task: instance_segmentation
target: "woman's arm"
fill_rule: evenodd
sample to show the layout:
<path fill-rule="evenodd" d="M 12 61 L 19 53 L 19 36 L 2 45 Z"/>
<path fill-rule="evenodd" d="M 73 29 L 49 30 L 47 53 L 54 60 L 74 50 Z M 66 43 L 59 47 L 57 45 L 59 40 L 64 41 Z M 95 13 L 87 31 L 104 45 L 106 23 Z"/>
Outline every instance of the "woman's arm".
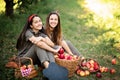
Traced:
<path fill-rule="evenodd" d="M 58 49 L 54 49 L 47 44 L 43 41 L 45 39 L 42 37 L 37 37 L 33 36 L 28 39 L 34 44 L 41 48 L 42 48 L 51 52 L 53 52 L 53 54 L 59 53 L 58 52 L 60 48 L 60 46 Z"/>
<path fill-rule="evenodd" d="M 44 42 L 50 46 L 53 47 L 55 46 L 53 42 L 51 41 L 49 37 L 45 37 Z"/>
<path fill-rule="evenodd" d="M 67 44 L 65 40 L 62 40 L 62 46 L 67 52 L 68 53 L 71 55 L 73 55 L 72 51 L 70 49 Z"/>

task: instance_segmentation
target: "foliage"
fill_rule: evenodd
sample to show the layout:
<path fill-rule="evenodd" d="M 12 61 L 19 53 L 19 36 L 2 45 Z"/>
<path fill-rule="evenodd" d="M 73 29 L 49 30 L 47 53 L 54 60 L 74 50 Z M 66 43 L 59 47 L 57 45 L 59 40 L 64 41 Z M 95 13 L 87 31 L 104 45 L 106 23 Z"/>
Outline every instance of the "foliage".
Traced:
<path fill-rule="evenodd" d="M 120 13 L 119 8 L 120 10 L 120 4 L 119 6 L 120 1 L 118 0 L 114 1 L 114 0 L 109 1 L 107 0 L 98 0 L 98 3 L 97 1 L 93 3 L 95 4 L 90 4 L 89 0 L 88 2 L 84 2 L 84 0 L 83 3 L 86 4 L 81 7 L 84 7 L 84 11 L 86 15 L 87 16 L 80 15 L 79 18 L 83 19 L 83 17 L 86 21 L 85 25 L 91 27 L 95 27 L 100 30 L 102 30 L 102 32 L 98 38 L 99 40 L 104 42 L 107 43 L 111 44 L 112 47 L 119 47 L 119 45 L 116 45 L 120 43 L 120 19 L 119 17 Z M 81 3 L 82 1 L 78 0 L 80 5 L 81 5 Z M 96 5 L 97 8 L 96 9 L 94 5 Z M 104 8 L 99 8 L 102 6 Z M 88 7 L 84 6 L 87 5 L 88 5 Z M 106 46 L 108 46 L 107 44 Z"/>

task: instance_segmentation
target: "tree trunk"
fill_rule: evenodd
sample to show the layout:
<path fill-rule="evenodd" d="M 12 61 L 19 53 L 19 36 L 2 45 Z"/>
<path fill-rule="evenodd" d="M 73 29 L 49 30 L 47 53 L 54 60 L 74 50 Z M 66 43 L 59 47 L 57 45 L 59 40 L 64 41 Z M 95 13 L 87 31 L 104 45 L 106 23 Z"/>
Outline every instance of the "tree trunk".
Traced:
<path fill-rule="evenodd" d="M 13 7 L 14 5 L 13 0 L 4 0 L 6 4 L 5 8 L 5 12 L 6 16 L 12 17 L 13 15 L 13 10 L 14 12 Z"/>

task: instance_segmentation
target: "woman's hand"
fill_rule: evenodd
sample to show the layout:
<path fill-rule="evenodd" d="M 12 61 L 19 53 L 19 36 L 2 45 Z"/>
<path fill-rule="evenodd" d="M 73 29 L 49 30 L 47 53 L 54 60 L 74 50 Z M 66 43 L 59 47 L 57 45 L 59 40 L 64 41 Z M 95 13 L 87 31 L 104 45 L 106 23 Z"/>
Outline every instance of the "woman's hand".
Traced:
<path fill-rule="evenodd" d="M 38 42 L 43 40 L 44 38 L 40 36 L 38 37 L 32 36 L 32 37 L 28 39 L 34 44 L 38 43 Z"/>

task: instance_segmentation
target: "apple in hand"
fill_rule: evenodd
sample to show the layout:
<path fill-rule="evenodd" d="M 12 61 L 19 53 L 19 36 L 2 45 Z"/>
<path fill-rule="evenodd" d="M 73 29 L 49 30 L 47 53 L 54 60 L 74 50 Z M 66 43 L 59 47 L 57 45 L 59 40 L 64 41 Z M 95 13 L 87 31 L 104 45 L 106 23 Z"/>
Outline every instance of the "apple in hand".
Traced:
<path fill-rule="evenodd" d="M 64 49 L 63 48 L 59 48 L 61 49 L 57 52 L 60 54 L 63 54 L 64 53 Z"/>
<path fill-rule="evenodd" d="M 116 63 L 116 58 L 113 58 L 111 62 L 114 66 Z"/>

